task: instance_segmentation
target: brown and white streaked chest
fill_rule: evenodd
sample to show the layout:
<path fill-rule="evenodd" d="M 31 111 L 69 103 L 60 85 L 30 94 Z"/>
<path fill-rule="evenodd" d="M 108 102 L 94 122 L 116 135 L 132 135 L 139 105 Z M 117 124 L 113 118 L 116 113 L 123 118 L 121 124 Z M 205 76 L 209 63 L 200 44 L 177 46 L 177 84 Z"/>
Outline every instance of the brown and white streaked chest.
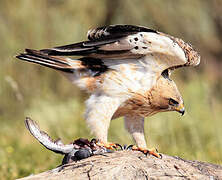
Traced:
<path fill-rule="evenodd" d="M 153 106 L 151 102 L 152 100 L 152 95 L 150 94 L 150 90 L 144 93 L 134 93 L 132 97 L 128 99 L 123 103 L 121 105 L 117 110 L 113 116 L 113 119 L 123 116 L 128 115 L 146 117 L 153 114 L 157 113 L 159 110 L 157 107 Z"/>

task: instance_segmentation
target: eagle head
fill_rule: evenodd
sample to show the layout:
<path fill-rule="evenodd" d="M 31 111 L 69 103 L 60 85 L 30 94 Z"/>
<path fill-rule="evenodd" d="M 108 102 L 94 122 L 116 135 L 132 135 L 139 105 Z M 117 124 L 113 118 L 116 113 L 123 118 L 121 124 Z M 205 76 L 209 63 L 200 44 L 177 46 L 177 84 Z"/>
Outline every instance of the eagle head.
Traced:
<path fill-rule="evenodd" d="M 169 78 L 169 71 L 167 70 L 165 70 L 162 74 L 157 80 L 156 85 L 151 89 L 150 94 L 151 92 L 151 97 L 150 102 L 154 110 L 155 108 L 156 110 L 156 112 L 175 111 L 176 111 L 182 114 L 182 115 L 185 113 L 184 102 L 182 97 L 174 81 Z"/>

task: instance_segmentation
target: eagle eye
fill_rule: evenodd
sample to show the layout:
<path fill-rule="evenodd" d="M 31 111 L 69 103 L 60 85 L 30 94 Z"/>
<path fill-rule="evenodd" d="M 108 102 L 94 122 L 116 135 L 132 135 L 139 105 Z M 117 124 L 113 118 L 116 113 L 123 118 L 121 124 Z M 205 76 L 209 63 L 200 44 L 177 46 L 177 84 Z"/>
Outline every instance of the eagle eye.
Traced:
<path fill-rule="evenodd" d="M 178 105 L 179 103 L 175 100 L 171 98 L 169 100 L 169 105 Z"/>

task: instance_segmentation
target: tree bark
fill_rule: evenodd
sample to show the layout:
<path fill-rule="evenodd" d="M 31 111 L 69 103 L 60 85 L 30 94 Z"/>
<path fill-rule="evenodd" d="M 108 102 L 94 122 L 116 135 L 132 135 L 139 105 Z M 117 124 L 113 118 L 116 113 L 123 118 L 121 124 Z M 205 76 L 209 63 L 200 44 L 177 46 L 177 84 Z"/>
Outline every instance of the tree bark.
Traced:
<path fill-rule="evenodd" d="M 159 159 L 152 156 L 145 156 L 142 152 L 128 151 L 117 151 L 113 153 L 107 153 L 103 155 L 98 155 L 87 158 L 79 161 L 64 165 L 61 167 L 51 170 L 35 175 L 31 175 L 21 179 L 23 180 L 56 179 L 100 179 L 104 180 L 109 179 L 125 179 L 123 180 L 132 179 L 150 179 L 154 180 L 159 179 L 199 179 L 203 180 L 207 179 L 212 180 L 222 179 L 222 166 L 217 165 L 203 162 L 186 160 L 182 159 L 182 158 L 165 155 L 162 156 L 162 159 Z"/>

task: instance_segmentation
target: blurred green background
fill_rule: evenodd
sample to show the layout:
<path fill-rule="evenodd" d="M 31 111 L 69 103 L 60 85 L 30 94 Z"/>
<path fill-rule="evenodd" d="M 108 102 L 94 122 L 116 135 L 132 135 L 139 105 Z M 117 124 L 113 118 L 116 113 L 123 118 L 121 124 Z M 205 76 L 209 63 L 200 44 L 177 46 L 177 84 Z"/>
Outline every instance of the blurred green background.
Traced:
<path fill-rule="evenodd" d="M 84 105 L 87 95 L 71 84 L 61 75 L 53 70 L 23 62 L 17 60 L 13 57 L 27 48 L 39 49 L 72 43 L 85 40 L 88 29 L 109 24 L 130 24 L 147 26 L 183 39 L 193 44 L 200 53 L 202 58 L 200 66 L 193 68 L 186 68 L 177 70 L 173 73 L 172 77 L 176 82 L 184 98 L 187 114 L 181 118 L 177 112 L 161 113 L 147 119 L 145 126 L 147 139 L 149 147 L 156 147 L 162 153 L 179 156 L 188 159 L 206 161 L 222 165 L 222 59 L 222 0 L 194 0 L 149 0 L 145 1 L 133 0 L 81 0 L 37 0 L 0 0 L 0 111 L 0 179 L 12 179 L 47 170 L 57 166 L 61 161 L 61 156 L 50 152 L 44 148 L 29 134 L 24 125 L 26 115 L 37 121 L 43 129 L 55 138 L 61 137 L 63 141 L 67 143 L 79 137 L 92 138 L 83 118 Z M 124 128 L 122 118 L 112 121 L 109 133 L 109 140 L 123 144 L 129 144 L 133 142 Z"/>

